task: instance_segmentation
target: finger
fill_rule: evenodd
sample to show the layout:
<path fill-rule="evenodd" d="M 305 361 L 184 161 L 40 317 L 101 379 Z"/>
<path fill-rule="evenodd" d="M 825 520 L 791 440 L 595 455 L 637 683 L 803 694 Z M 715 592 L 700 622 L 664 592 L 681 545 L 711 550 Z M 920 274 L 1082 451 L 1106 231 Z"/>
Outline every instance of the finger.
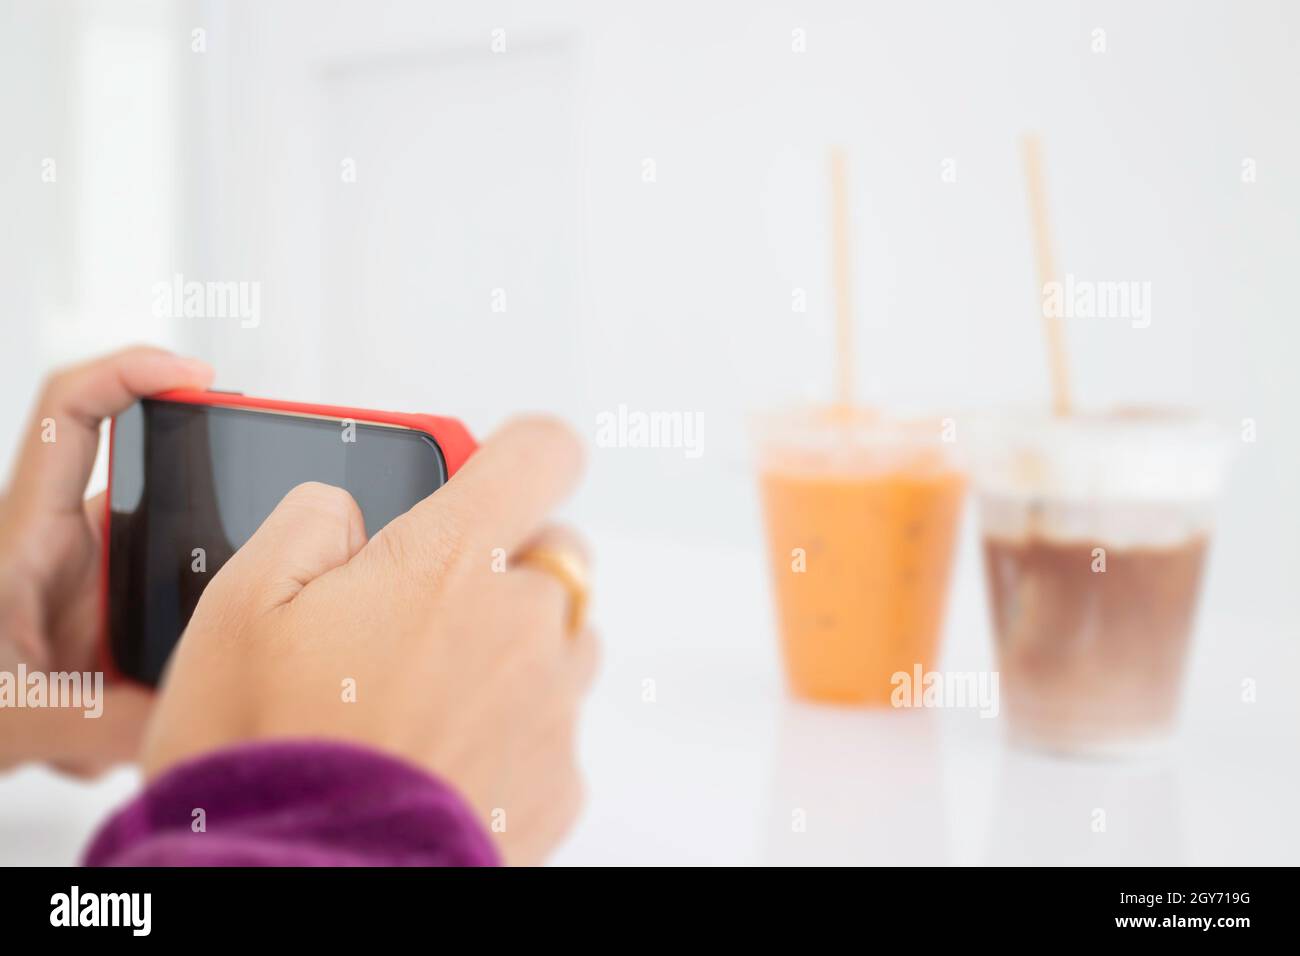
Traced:
<path fill-rule="evenodd" d="M 560 635 L 564 638 L 572 638 L 575 618 L 579 629 L 585 616 L 590 584 L 590 550 L 579 534 L 570 527 L 558 525 L 546 525 L 520 548 L 512 564 L 511 575 L 531 579 L 533 588 L 543 595 L 545 613 L 554 614 L 561 624 Z M 529 555 L 544 553 L 560 555 L 570 558 L 579 580 L 571 582 L 556 569 L 529 562 Z"/>
<path fill-rule="evenodd" d="M 204 388 L 212 381 L 212 368 L 200 360 L 178 356 L 154 347 L 134 347 L 57 372 L 47 380 L 34 412 L 34 418 L 14 472 L 13 488 L 26 501 L 69 511 L 80 509 L 98 445 L 101 420 L 124 410 L 142 396 L 174 388 Z"/>
<path fill-rule="evenodd" d="M 0 673 L 13 672 L 20 662 L 35 670 L 49 666 L 51 651 L 44 638 L 46 614 L 41 598 L 36 590 L 25 585 L 25 580 L 14 573 L 0 578 Z"/>
<path fill-rule="evenodd" d="M 96 544 L 102 542 L 102 535 L 106 521 L 107 492 L 101 492 L 84 501 L 84 507 L 89 526 L 92 530 Z"/>
<path fill-rule="evenodd" d="M 105 689 L 102 716 L 98 719 L 82 719 L 82 723 L 94 725 L 88 729 L 73 724 L 66 727 L 71 743 L 63 757 L 52 762 L 56 769 L 70 775 L 83 778 L 94 777 L 116 766 L 137 761 L 147 726 L 157 699 L 155 694 L 142 688 L 118 686 Z"/>
<path fill-rule="evenodd" d="M 585 628 L 571 638 L 566 655 L 566 664 L 574 687 L 580 696 L 588 692 L 599 670 L 600 648 L 598 636 L 592 628 Z"/>
<path fill-rule="evenodd" d="M 0 712 L 0 765 L 16 765 L 28 762 L 47 762 L 66 772 L 82 776 L 100 772 L 114 765 L 135 760 L 155 699 L 147 690 L 128 686 L 100 687 L 99 694 L 88 693 L 89 687 L 83 683 L 83 695 L 80 707 L 7 708 Z"/>
<path fill-rule="evenodd" d="M 259 612 L 287 603 L 312 581 L 331 570 L 347 563 L 365 544 L 366 536 L 363 517 L 359 507 L 347 490 L 310 481 L 292 489 L 246 543 L 229 560 L 206 589 L 195 616 L 209 599 L 219 603 L 230 597 Z"/>
<path fill-rule="evenodd" d="M 568 555 L 575 559 L 588 575 L 591 567 L 591 550 L 584 538 L 574 529 L 568 525 L 546 524 L 519 547 L 512 563 L 513 567 L 527 567 L 521 562 L 530 551 L 550 551 Z"/>
<path fill-rule="evenodd" d="M 388 525 L 375 538 L 376 544 L 382 539 L 387 547 L 375 548 L 387 559 L 415 565 L 418 572 L 434 575 L 446 569 L 450 561 L 486 559 L 499 548 L 508 556 L 538 531 L 549 514 L 574 489 L 582 469 L 582 448 L 573 431 L 555 418 L 529 417 L 512 420 L 485 442 L 445 486 Z"/>

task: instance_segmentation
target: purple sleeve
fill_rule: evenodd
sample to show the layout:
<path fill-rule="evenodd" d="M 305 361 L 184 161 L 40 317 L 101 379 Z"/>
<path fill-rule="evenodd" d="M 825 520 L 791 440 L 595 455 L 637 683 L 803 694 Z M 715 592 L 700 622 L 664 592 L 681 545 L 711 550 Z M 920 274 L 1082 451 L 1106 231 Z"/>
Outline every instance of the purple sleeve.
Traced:
<path fill-rule="evenodd" d="M 180 765 L 161 776 L 111 818 L 94 837 L 84 857 L 86 866 L 230 866 L 461 866 L 498 865 L 499 858 L 490 838 L 459 795 L 434 777 L 396 759 L 359 746 L 333 742 L 287 741 L 245 745 L 213 753 Z"/>

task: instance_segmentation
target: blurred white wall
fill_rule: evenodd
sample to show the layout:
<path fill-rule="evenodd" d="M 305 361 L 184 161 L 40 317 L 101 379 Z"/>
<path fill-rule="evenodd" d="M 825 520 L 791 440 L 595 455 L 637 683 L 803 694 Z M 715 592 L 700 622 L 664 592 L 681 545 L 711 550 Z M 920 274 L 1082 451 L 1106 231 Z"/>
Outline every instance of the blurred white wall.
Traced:
<path fill-rule="evenodd" d="M 619 407 L 703 414 L 705 455 L 690 461 L 679 451 L 597 449 L 577 513 L 598 526 L 676 538 L 754 542 L 755 516 L 744 416 L 774 402 L 827 395 L 830 358 L 826 148 L 840 142 L 850 150 L 861 398 L 887 406 L 952 410 L 1046 399 L 1046 377 L 1017 139 L 1026 128 L 1042 131 L 1060 267 L 1083 278 L 1150 281 L 1152 325 L 1080 320 L 1068 329 L 1079 396 L 1088 404 L 1149 400 L 1199 405 L 1232 423 L 1255 418 L 1260 439 L 1242 447 L 1222 535 L 1241 581 L 1287 596 L 1300 516 L 1294 489 L 1300 466 L 1284 413 L 1300 396 L 1291 368 L 1300 352 L 1291 285 L 1300 246 L 1299 12 L 1285 3 L 1032 4 L 659 4 L 651 13 L 595 3 L 357 4 L 343 2 L 42 4 L 5 0 L 3 116 L 7 357 L 2 389 L 9 408 L 22 407 L 40 371 L 56 362 L 140 338 L 194 349 L 217 362 L 221 385 L 258 393 L 460 414 L 482 432 L 516 409 L 554 409 L 594 438 L 596 414 Z M 255 329 L 227 319 L 155 319 L 150 289 L 179 272 L 189 279 L 259 282 L 262 317 Z M 10 415 L 0 427 L 0 456 L 9 454 L 18 422 Z M 57 182 L 42 182 L 45 159 L 56 161 Z"/>
<path fill-rule="evenodd" d="M 1043 399 L 1046 383 L 1016 138 L 1029 127 L 1045 135 L 1051 204 L 1062 268 L 1082 277 L 1151 281 L 1153 324 L 1077 323 L 1069 331 L 1080 395 L 1090 403 L 1148 399 L 1190 403 L 1261 422 L 1247 500 L 1278 500 L 1266 476 L 1296 473 L 1281 447 L 1297 342 L 1289 282 L 1298 250 L 1297 11 L 1287 4 L 847 4 L 668 3 L 635 13 L 596 3 L 507 4 L 193 3 L 5 3 L 4 170 L 7 323 L 14 324 L 6 397 L 24 396 L 37 368 L 123 340 L 183 343 L 217 360 L 223 384 L 266 392 L 463 413 L 481 430 L 518 407 L 555 408 L 592 432 L 597 410 L 629 407 L 704 412 L 707 454 L 688 466 L 672 453 L 599 455 L 589 504 L 607 518 L 677 533 L 687 526 L 732 536 L 750 517 L 726 489 L 744 469 L 743 412 L 778 401 L 826 394 L 829 351 L 826 146 L 841 142 L 850 149 L 862 397 L 885 405 L 954 408 Z M 261 282 L 262 325 L 153 318 L 149 290 L 173 275 Z M 58 183 L 41 182 L 43 158 L 57 160 Z M 794 289 L 805 290 L 808 311 L 792 312 Z M 1258 181 L 1242 182 L 1243 161 L 1254 161 Z M 684 480 L 701 495 L 667 493 Z"/>

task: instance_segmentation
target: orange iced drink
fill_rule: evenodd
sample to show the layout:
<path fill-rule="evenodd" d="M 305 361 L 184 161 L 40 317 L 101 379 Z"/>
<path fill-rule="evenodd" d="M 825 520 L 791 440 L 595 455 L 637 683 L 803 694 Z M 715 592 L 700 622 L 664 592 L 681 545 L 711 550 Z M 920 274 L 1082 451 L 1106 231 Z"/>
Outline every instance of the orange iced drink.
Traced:
<path fill-rule="evenodd" d="M 965 490 L 965 479 L 954 463 L 940 422 L 889 422 L 865 412 L 826 411 L 800 414 L 762 428 L 760 482 L 785 669 L 794 694 L 818 701 L 888 706 L 896 672 L 912 674 L 917 663 L 927 672 L 937 667 L 949 575 Z"/>

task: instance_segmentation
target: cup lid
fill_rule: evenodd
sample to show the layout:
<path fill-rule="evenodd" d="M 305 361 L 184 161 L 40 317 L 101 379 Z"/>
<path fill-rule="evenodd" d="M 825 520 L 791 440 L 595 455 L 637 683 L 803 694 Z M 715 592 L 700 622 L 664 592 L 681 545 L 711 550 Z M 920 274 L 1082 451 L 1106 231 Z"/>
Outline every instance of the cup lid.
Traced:
<path fill-rule="evenodd" d="M 1018 496 L 1033 495 L 1051 498 L 1195 500 L 1218 495 L 1231 456 L 1227 430 L 1213 420 L 1189 410 L 1172 408 L 1120 408 L 1107 412 L 1061 416 L 1025 411 L 979 415 L 967 432 L 962 447 L 980 491 Z"/>
<path fill-rule="evenodd" d="M 755 442 L 761 453 L 765 470 L 793 471 L 819 474 L 893 472 L 939 473 L 956 470 L 956 420 L 919 416 L 897 416 L 864 407 L 807 406 L 755 415 L 750 423 Z"/>

